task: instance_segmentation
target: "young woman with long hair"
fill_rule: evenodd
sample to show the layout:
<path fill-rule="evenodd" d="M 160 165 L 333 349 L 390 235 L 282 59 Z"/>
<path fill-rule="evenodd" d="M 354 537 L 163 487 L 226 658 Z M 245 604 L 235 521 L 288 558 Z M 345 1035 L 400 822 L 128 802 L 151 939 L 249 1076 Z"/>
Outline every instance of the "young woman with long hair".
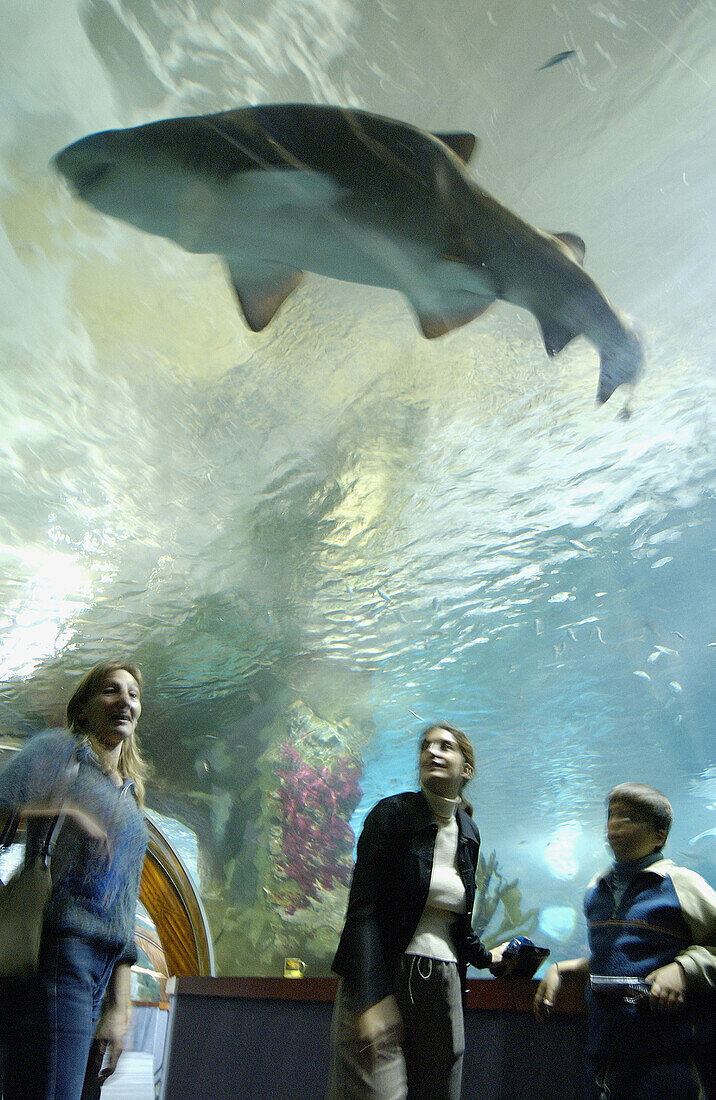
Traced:
<path fill-rule="evenodd" d="M 29 982 L 4 981 L 0 996 L 5 1066 L 3 1100 L 80 1100 L 91 1043 L 95 1036 L 107 1046 L 107 1071 L 115 1067 L 130 1020 L 130 967 L 135 961 L 134 928 L 138 891 L 148 836 L 142 810 L 146 769 L 137 744 L 136 729 L 142 708 L 142 677 L 138 668 L 130 662 L 104 661 L 92 668 L 77 685 L 67 708 L 67 731 L 52 730 L 32 737 L 0 776 L 0 819 L 19 815 L 26 820 L 26 861 L 36 857 L 55 818 L 64 815 L 52 857 L 52 891 L 45 911 L 38 974 Z"/>

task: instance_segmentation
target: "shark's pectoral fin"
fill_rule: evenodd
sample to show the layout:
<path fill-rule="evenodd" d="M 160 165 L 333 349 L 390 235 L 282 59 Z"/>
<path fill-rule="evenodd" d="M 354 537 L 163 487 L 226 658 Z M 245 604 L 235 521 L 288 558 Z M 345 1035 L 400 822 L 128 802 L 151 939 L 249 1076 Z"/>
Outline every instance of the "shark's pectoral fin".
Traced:
<path fill-rule="evenodd" d="M 229 265 L 230 279 L 247 323 L 254 332 L 262 331 L 270 322 L 282 304 L 299 284 L 303 276 L 302 272 L 287 268 L 273 268 L 260 272 L 247 273 L 243 270 L 234 271 Z"/>
<path fill-rule="evenodd" d="M 578 264 L 583 265 L 586 252 L 586 245 L 582 238 L 575 234 L 570 232 L 552 232 L 550 235 L 565 245 L 570 255 Z"/>
<path fill-rule="evenodd" d="M 475 135 L 468 132 L 458 132 L 456 133 L 434 133 L 433 136 L 437 138 L 450 148 L 463 162 L 468 163 L 472 156 L 478 143 Z"/>
<path fill-rule="evenodd" d="M 577 331 L 551 319 L 540 320 L 540 327 L 542 332 L 544 344 L 548 355 L 552 357 L 560 353 L 568 343 L 579 335 Z"/>
<path fill-rule="evenodd" d="M 483 314 L 494 302 L 494 298 L 486 298 L 484 299 L 475 299 L 478 304 L 452 309 L 437 310 L 416 309 L 419 324 L 424 336 L 429 339 L 434 339 L 444 335 L 470 322 Z"/>

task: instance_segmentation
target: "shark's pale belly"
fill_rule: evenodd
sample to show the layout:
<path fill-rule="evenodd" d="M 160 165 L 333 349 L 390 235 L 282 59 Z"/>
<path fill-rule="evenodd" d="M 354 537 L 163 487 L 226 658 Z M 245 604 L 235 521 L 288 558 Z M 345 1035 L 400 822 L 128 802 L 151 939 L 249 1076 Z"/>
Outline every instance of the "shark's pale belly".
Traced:
<path fill-rule="evenodd" d="M 220 253 L 226 257 L 234 274 L 241 273 L 250 278 L 276 267 L 315 273 L 340 280 L 395 289 L 417 303 L 428 304 L 441 300 L 444 295 L 492 293 L 487 274 L 443 258 L 420 210 L 404 210 L 400 220 L 388 219 L 379 207 L 366 216 L 365 208 L 356 203 L 351 193 L 324 176 L 289 171 L 239 173 L 215 189 L 210 214 L 205 206 L 203 217 L 197 218 L 196 202 L 184 221 L 178 224 L 176 233 L 164 232 L 190 251 Z"/>

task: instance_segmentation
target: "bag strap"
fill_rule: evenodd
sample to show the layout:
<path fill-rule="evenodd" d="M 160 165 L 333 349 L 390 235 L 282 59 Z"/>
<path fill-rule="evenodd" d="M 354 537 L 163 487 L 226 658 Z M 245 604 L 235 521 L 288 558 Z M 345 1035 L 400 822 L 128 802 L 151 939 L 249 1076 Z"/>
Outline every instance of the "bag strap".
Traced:
<path fill-rule="evenodd" d="M 66 817 L 66 813 L 62 813 L 54 818 L 48 829 L 38 857 L 42 861 L 44 868 L 49 868 L 52 857 L 58 838 Z"/>
<path fill-rule="evenodd" d="M 19 811 L 12 811 L 6 817 L 5 822 L 0 833 L 0 851 L 8 848 L 14 843 L 21 819 L 21 815 Z"/>
<path fill-rule="evenodd" d="M 47 827 L 45 836 L 39 850 L 37 858 L 41 859 L 45 867 L 49 866 L 59 835 L 67 815 L 63 812 L 51 819 Z M 0 831 L 0 851 L 10 847 L 14 843 L 22 818 L 22 810 L 18 809 L 10 813 L 6 818 L 5 823 Z M 74 746 L 62 773 L 65 789 L 69 787 L 70 782 L 79 774 L 79 761 L 77 749 Z"/>
<path fill-rule="evenodd" d="M 47 828 L 45 837 L 40 848 L 39 856 L 47 867 L 56 845 L 59 834 L 67 814 L 63 813 L 52 818 Z M 7 819 L 5 825 L 0 833 L 0 850 L 8 849 L 14 842 L 21 822 L 21 813 L 17 812 Z"/>
<path fill-rule="evenodd" d="M 49 868 L 56 844 L 67 815 L 63 811 L 53 819 L 48 827 L 43 843 L 40 849 L 39 856 L 45 868 Z M 76 747 L 74 747 L 63 772 L 63 777 L 65 789 L 69 788 L 70 783 L 79 774 L 79 761 Z"/>

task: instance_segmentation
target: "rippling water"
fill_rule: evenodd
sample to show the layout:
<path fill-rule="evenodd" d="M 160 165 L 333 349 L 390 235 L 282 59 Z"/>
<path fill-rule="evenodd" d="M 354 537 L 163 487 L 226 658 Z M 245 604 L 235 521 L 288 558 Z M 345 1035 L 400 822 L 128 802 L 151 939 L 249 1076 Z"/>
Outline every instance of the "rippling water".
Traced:
<path fill-rule="evenodd" d="M 542 916 L 551 944 L 579 943 L 578 894 L 601 860 L 601 799 L 612 783 L 633 776 L 665 788 L 677 807 L 672 854 L 715 881 L 714 570 L 713 104 L 713 6 L 698 0 L 468 3 L 326 0 L 226 2 L 207 0 L 56 0 L 51 4 L 13 0 L 3 7 L 0 150 L 1 484 L 0 724 L 9 737 L 59 719 L 70 676 L 114 648 L 136 653 L 151 685 L 144 730 L 158 777 L 170 783 L 176 746 L 200 769 L 209 742 L 224 741 L 248 775 L 261 750 L 265 677 L 334 721 L 349 718 L 371 730 L 354 827 L 376 798 L 413 780 L 415 717 L 442 715 L 472 731 L 482 765 L 472 793 L 484 841 Z M 597 354 L 581 340 L 549 362 L 531 317 L 503 304 L 440 342 L 425 342 L 399 296 L 310 276 L 264 334 L 245 329 L 216 258 L 194 256 L 80 206 L 47 167 L 57 149 L 92 130 L 279 100 L 352 104 L 438 130 L 471 129 L 481 138 L 474 169 L 481 184 L 529 220 L 547 229 L 577 231 L 587 240 L 587 270 L 641 329 L 648 369 L 630 401 L 631 419 L 616 416 L 628 394 L 596 409 Z M 576 52 L 547 70 L 539 67 L 564 49 Z"/>

